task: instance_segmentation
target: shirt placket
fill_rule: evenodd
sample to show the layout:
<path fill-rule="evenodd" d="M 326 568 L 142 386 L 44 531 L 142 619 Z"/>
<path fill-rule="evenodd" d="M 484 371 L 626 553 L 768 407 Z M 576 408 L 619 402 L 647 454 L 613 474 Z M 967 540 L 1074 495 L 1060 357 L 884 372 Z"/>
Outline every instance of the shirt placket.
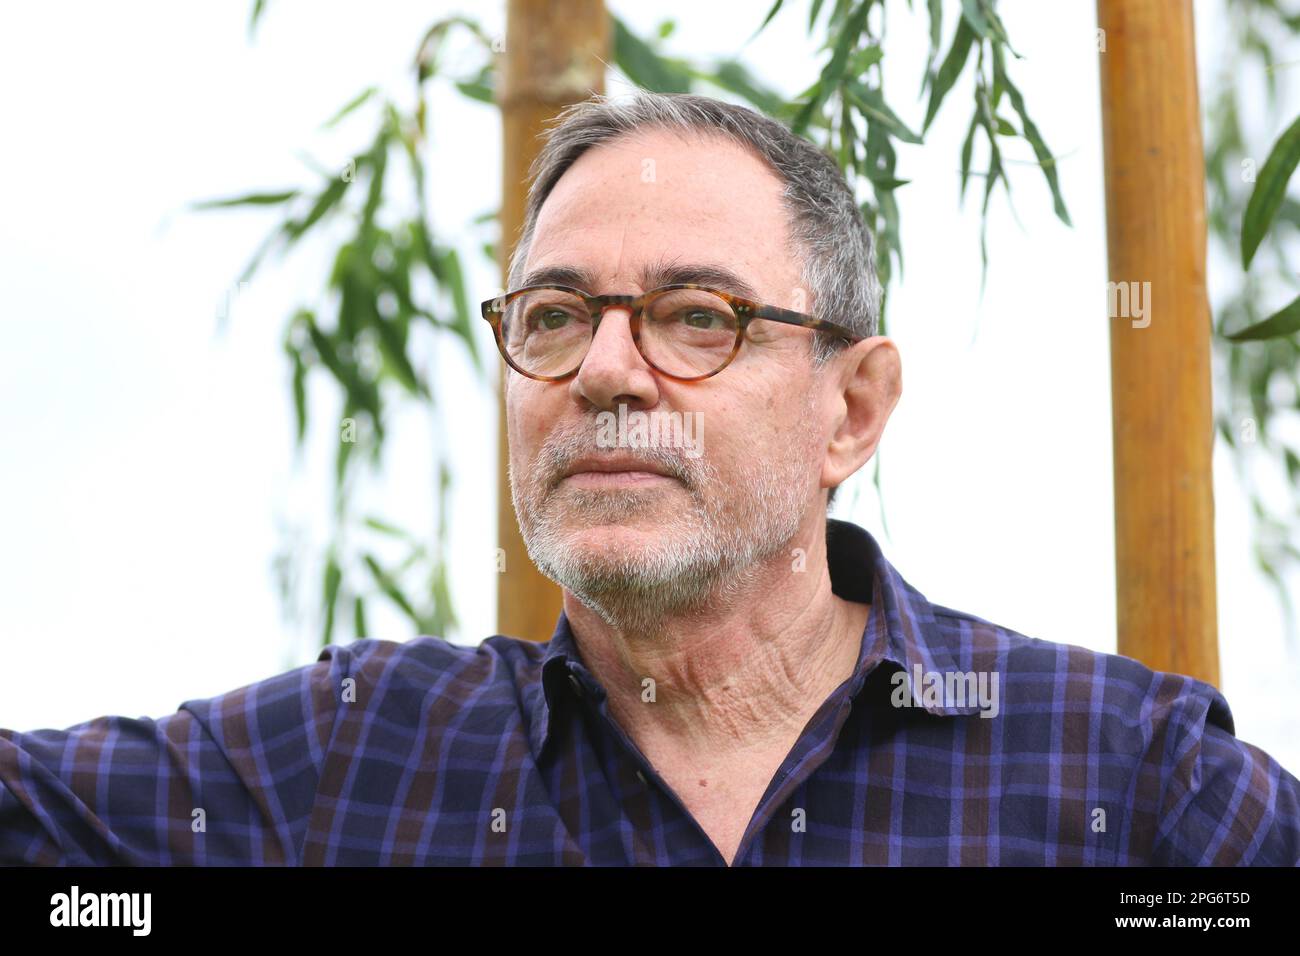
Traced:
<path fill-rule="evenodd" d="M 738 847 L 734 865 L 746 865 L 754 846 L 758 845 L 776 810 L 829 759 L 852 708 L 852 691 L 843 689 L 828 700 L 810 723 L 811 729 L 802 734 L 777 772 L 757 808 Z"/>
<path fill-rule="evenodd" d="M 637 766 L 636 775 L 639 781 L 649 789 L 657 788 L 662 795 L 666 796 L 682 815 L 691 823 L 699 837 L 707 847 L 716 865 L 724 867 L 728 864 L 711 840 L 671 787 L 654 769 L 651 763 L 635 743 L 609 714 L 607 694 L 591 679 L 594 689 L 589 691 L 587 681 L 577 672 L 580 665 L 570 664 L 568 677 L 571 685 L 580 700 L 590 696 L 595 698 L 596 710 L 608 728 Z"/>
<path fill-rule="evenodd" d="M 830 696 L 810 722 L 811 729 L 801 735 L 778 770 L 753 815 L 737 850 L 734 865 L 743 864 L 777 808 L 829 758 L 843 726 L 851 710 L 853 696 L 862 684 L 865 673 Z M 637 765 L 636 777 L 648 788 L 652 781 L 693 826 L 700 838 L 708 848 L 717 865 L 725 867 L 728 863 L 695 818 L 668 783 L 662 779 L 636 744 L 608 714 L 607 694 L 597 685 L 593 686 L 597 712 Z M 577 673 L 576 665 L 569 665 L 569 680 L 577 696 L 583 700 L 589 693 L 586 681 Z"/>

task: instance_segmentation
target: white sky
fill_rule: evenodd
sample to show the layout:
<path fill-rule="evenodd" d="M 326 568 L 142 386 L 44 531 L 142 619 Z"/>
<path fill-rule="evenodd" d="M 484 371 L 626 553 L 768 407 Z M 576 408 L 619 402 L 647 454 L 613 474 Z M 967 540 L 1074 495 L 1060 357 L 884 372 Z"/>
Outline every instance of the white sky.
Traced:
<path fill-rule="evenodd" d="M 249 254 L 278 219 L 273 212 L 187 213 L 196 199 L 317 183 L 299 152 L 335 168 L 374 131 L 368 113 L 331 135 L 318 125 L 371 82 L 405 98 L 415 40 L 452 5 L 276 2 L 252 45 L 245 34 L 249 5 L 47 3 L 9 11 L 0 38 L 4 147 L 0 152 L 0 401 L 7 425 L 0 446 L 0 727 L 66 726 L 104 713 L 161 716 L 188 699 L 211 696 L 315 660 L 316 629 L 283 620 L 270 566 L 285 527 L 318 544 L 326 535 L 334 395 L 318 381 L 315 440 L 296 471 L 286 363 L 278 346 L 288 312 L 319 297 L 331 244 L 319 241 L 266 268 L 233 304 L 227 333 L 216 335 L 216 316 Z M 890 534 L 884 536 L 868 467 L 842 493 L 837 512 L 876 533 L 893 565 L 932 600 L 1047 640 L 1115 650 L 1112 489 L 1103 188 L 1094 5 L 1090 0 L 1004 3 L 1011 39 L 1027 58 L 1011 69 L 1056 154 L 1074 229 L 1059 224 L 1037 168 L 1012 167 L 1016 221 L 999 195 L 989 230 L 992 270 L 980 297 L 977 193 L 957 211 L 957 158 L 971 103 L 968 83 L 954 91 L 922 148 L 899 149 L 906 276 L 890 297 L 890 330 L 903 356 L 905 392 L 883 439 L 883 482 Z M 1274 593 L 1253 568 L 1246 501 L 1222 446 L 1216 453 L 1219 612 L 1223 683 L 1240 735 L 1300 772 L 1299 659 L 1286 645 Z M 495 413 L 490 382 L 475 380 L 460 348 L 449 342 L 427 360 L 436 371 L 456 483 L 451 517 L 456 640 L 473 644 L 495 631 Z M 498 203 L 499 125 L 494 111 L 443 91 L 433 104 L 432 216 L 444 239 Z M 642 34 L 666 15 L 680 20 L 670 49 L 696 57 L 734 54 L 769 6 L 768 2 L 612 4 Z M 412 412 L 395 423 L 387 479 L 368 492 L 369 508 L 413 530 L 434 527 L 429 418 Z M 804 32 L 807 4 L 793 4 L 745 52 L 756 73 L 793 95 L 811 81 L 821 60 Z M 892 5 L 889 80 L 895 107 L 917 128 L 925 18 Z M 474 302 L 499 291 L 499 278 L 464 232 Z M 1217 4 L 1200 5 L 1203 77 L 1213 78 Z M 372 612 L 371 636 L 400 641 L 415 635 L 398 614 Z M 500 34 L 504 4 L 475 5 L 488 31 Z M 495 375 L 496 359 L 485 324 L 479 341 Z M 1009 155 L 1032 158 L 1021 142 Z"/>

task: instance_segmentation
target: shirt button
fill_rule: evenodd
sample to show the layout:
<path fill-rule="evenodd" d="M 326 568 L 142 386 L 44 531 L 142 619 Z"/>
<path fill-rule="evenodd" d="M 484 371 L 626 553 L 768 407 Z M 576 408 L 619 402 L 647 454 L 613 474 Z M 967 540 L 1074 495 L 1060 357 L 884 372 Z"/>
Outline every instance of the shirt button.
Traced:
<path fill-rule="evenodd" d="M 577 697 L 581 698 L 585 695 L 580 681 L 575 674 L 569 673 L 569 680 Z"/>
<path fill-rule="evenodd" d="M 642 784 L 648 786 L 648 782 L 643 772 L 639 768 L 636 772 L 636 775 Z"/>

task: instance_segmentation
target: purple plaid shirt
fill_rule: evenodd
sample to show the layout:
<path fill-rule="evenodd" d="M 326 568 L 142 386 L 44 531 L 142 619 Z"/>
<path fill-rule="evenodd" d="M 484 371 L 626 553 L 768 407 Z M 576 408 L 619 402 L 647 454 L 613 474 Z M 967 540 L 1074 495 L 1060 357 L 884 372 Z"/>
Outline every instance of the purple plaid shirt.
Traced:
<path fill-rule="evenodd" d="M 402 644 L 368 639 L 324 649 L 316 663 L 211 699 L 188 702 L 162 719 L 105 717 L 62 730 L 0 731 L 0 864 L 725 864 L 722 857 L 678 798 L 608 713 L 605 692 L 584 665 L 564 614 L 551 641 L 543 645 L 495 635 L 471 649 L 424 636 Z M 748 825 L 734 862 L 747 865 L 1294 864 L 1300 861 L 1300 782 L 1263 751 L 1236 738 L 1227 702 L 1213 687 L 1188 677 L 1155 672 L 1130 659 L 1037 640 L 929 602 L 887 563 L 873 537 L 851 523 L 829 521 L 828 548 L 833 591 L 844 598 L 873 604 L 855 672 L 822 703 L 769 785 Z M 937 687 L 928 675 L 981 674 L 997 677 L 997 709 Z"/>

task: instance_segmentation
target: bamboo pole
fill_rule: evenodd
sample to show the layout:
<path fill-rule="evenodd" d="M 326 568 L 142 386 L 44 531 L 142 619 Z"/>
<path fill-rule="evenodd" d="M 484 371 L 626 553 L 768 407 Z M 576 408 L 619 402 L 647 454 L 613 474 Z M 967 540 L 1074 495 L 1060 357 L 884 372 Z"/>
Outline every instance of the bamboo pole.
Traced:
<path fill-rule="evenodd" d="M 501 265 L 504 284 L 507 265 L 523 222 L 528 170 L 539 148 L 538 133 L 563 107 L 604 90 L 604 64 L 609 58 L 609 19 L 602 0 L 567 0 L 563 4 L 542 0 L 508 0 L 505 46 L 498 98 L 503 124 L 503 171 Z M 498 392 L 498 541 L 504 555 L 504 571 L 498 575 L 497 633 L 539 641 L 550 639 L 561 608 L 561 589 L 539 573 L 527 555 L 511 499 L 507 469 L 508 451 L 503 392 Z"/>
<path fill-rule="evenodd" d="M 1212 470 L 1213 426 L 1210 377 L 1210 318 L 1205 279 L 1206 230 L 1204 168 L 1191 0 L 1098 0 L 1099 46 L 1106 179 L 1113 418 L 1119 652 L 1156 669 L 1186 674 L 1218 685 Z"/>

